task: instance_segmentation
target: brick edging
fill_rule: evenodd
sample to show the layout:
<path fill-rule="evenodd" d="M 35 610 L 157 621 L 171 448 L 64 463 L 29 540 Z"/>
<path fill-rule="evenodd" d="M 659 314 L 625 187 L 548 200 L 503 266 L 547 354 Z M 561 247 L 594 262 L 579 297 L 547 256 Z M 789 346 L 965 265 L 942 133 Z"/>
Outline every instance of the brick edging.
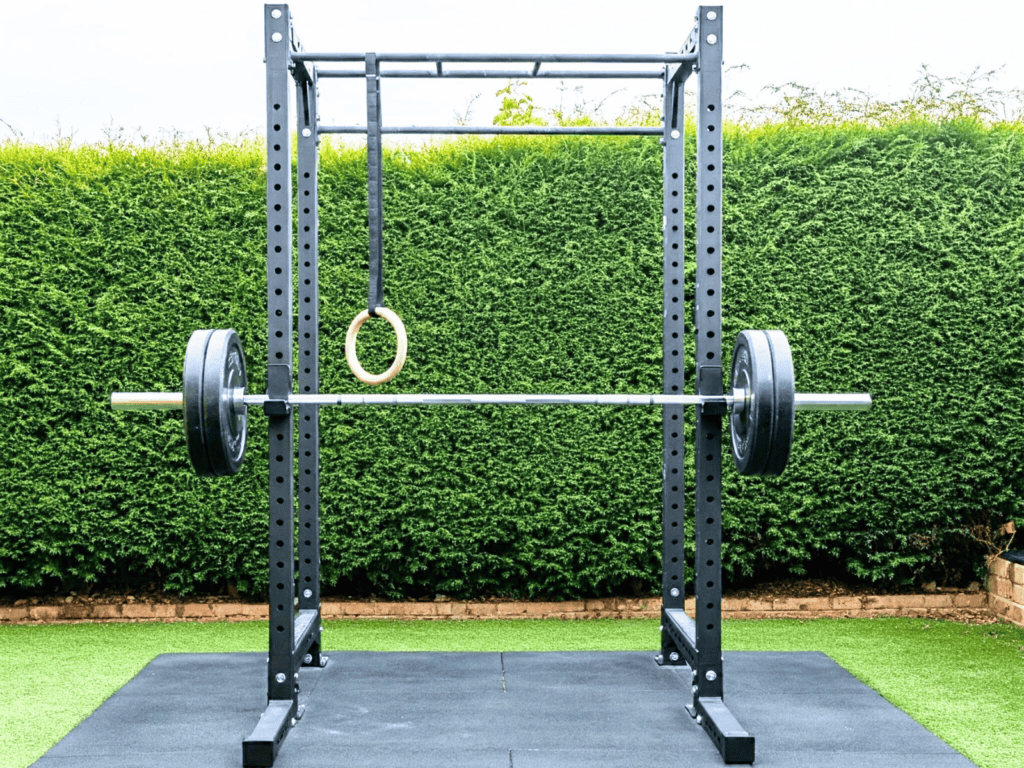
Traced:
<path fill-rule="evenodd" d="M 990 611 L 995 615 L 1007 619 L 1020 626 L 1024 626 L 1024 565 L 1013 563 L 1001 558 L 997 557 L 989 561 L 987 585 Z"/>
<path fill-rule="evenodd" d="M 490 602 L 455 601 L 407 602 L 324 600 L 321 613 L 325 619 L 354 618 L 422 620 L 457 619 L 531 619 L 660 618 L 661 600 L 656 598 L 609 598 L 605 599 L 556 602 L 518 601 Z M 920 595 L 784 598 L 765 600 L 724 598 L 723 617 L 740 619 L 789 618 L 808 619 L 822 617 L 868 618 L 885 616 L 944 617 L 966 610 L 989 610 L 989 595 L 983 591 L 972 593 L 947 593 Z M 110 604 L 69 603 L 62 605 L 0 606 L 0 624 L 54 623 L 92 621 L 240 621 L 267 620 L 266 604 L 230 603 L 156 603 L 125 602 Z M 693 614 L 694 600 L 686 600 L 686 612 Z"/>

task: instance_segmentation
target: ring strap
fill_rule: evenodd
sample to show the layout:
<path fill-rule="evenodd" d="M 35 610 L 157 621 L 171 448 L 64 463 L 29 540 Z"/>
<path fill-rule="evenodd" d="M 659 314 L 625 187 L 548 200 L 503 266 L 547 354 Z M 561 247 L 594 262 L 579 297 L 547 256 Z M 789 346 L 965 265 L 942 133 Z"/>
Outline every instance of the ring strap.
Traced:
<path fill-rule="evenodd" d="M 368 312 L 370 316 L 381 316 L 380 310 L 384 304 L 382 267 L 383 253 L 383 203 L 381 115 L 380 90 L 380 68 L 375 54 L 367 53 L 365 60 L 367 122 L 368 219 L 369 229 L 369 261 Z"/>

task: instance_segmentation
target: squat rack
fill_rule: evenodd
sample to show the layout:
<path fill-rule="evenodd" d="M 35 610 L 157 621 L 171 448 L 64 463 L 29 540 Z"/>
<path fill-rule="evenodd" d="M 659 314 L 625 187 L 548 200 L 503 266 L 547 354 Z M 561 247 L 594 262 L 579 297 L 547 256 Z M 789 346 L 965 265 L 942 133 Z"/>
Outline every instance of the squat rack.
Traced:
<path fill-rule="evenodd" d="M 711 737 L 726 763 L 753 763 L 755 738 L 746 733 L 723 702 L 724 682 L 721 648 L 721 512 L 722 416 L 726 413 L 721 356 L 721 138 L 722 6 L 699 6 L 694 27 L 679 53 L 648 55 L 596 54 L 378 54 L 305 52 L 296 35 L 287 3 L 265 5 L 265 41 L 267 88 L 267 247 L 268 345 L 267 397 L 263 404 L 269 423 L 269 609 L 268 706 L 242 748 L 245 766 L 271 766 L 284 738 L 302 713 L 298 703 L 298 669 L 328 663 L 321 651 L 319 509 L 319 405 L 288 400 L 293 390 L 292 173 L 288 90 L 292 80 L 296 91 L 297 160 L 299 396 L 318 394 L 318 252 L 317 179 L 319 136 L 331 133 L 367 134 L 370 268 L 369 312 L 383 305 L 381 136 L 400 133 L 465 134 L 578 134 L 659 136 L 663 147 L 663 393 L 669 395 L 683 392 L 683 83 L 694 72 L 698 79 L 697 172 L 696 393 L 714 398 L 697 407 L 695 515 L 696 519 L 695 620 L 684 614 L 684 562 L 683 405 L 663 405 L 663 618 L 658 665 L 690 667 L 693 676 L 689 712 Z M 382 78 L 455 78 L 660 79 L 663 87 L 663 127 L 532 126 L 452 127 L 382 126 L 379 87 Z M 366 78 L 367 126 L 331 126 L 318 123 L 318 83 L 322 78 Z M 575 71 L 546 69 L 549 64 L 661 64 L 661 68 L 637 71 Z M 449 63 L 532 64 L 527 70 L 444 69 Z M 317 62 L 363 63 L 363 68 L 322 69 Z M 382 63 L 433 65 L 433 69 L 388 69 Z M 298 476 L 292 451 L 296 415 L 298 420 Z M 294 542 L 296 495 L 300 538 Z"/>

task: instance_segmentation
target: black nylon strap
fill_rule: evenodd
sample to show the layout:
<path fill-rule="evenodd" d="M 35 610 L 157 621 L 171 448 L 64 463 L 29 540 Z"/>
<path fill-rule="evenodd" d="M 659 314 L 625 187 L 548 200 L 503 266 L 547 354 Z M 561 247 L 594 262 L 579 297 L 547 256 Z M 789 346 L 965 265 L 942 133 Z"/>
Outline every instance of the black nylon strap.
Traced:
<path fill-rule="evenodd" d="M 376 317 L 376 308 L 384 306 L 382 263 L 383 250 L 382 175 L 380 80 L 379 64 L 374 53 L 368 53 L 365 57 L 367 93 L 367 143 L 368 177 L 369 271 L 368 310 L 370 315 Z"/>

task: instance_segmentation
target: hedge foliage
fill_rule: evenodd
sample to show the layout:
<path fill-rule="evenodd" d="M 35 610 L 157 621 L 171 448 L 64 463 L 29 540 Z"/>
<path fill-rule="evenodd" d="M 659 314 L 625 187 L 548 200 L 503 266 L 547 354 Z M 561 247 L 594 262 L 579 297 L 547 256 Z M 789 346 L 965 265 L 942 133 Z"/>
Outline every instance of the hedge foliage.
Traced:
<path fill-rule="evenodd" d="M 867 414 L 799 414 L 791 463 L 781 479 L 741 478 L 727 465 L 724 478 L 724 567 L 730 579 L 809 573 L 903 582 L 929 577 L 953 583 L 971 578 L 983 550 L 967 534 L 1022 515 L 1024 426 L 1024 131 L 964 122 L 907 123 L 887 128 L 790 126 L 734 129 L 725 136 L 724 315 L 726 347 L 742 328 L 782 328 L 790 335 L 800 391 L 870 391 L 877 405 Z M 0 283 L 5 287 L 0 330 L 0 396 L 8 414 L 0 473 L 0 587 L 19 591 L 149 582 L 183 593 L 231 584 L 255 594 L 266 587 L 266 433 L 263 415 L 252 415 L 246 467 L 234 478 L 198 479 L 189 472 L 180 415 L 110 412 L 110 391 L 180 389 L 184 344 L 195 327 L 234 327 L 244 339 L 253 391 L 262 391 L 266 368 L 263 157 L 261 146 L 48 148 L 9 143 L 0 148 Z M 382 392 L 652 392 L 661 390 L 661 152 L 656 139 L 469 139 L 385 152 L 385 270 L 387 299 L 409 328 L 410 356 L 404 372 Z M 431 408 L 322 410 L 322 573 L 326 587 L 348 594 L 571 597 L 658 590 L 660 575 L 660 414 L 651 408 Z M 366 301 L 365 154 L 325 144 L 321 161 L 321 390 L 361 392 L 344 362 L 344 329 Z M 360 356 L 370 371 L 387 366 L 394 340 L 384 323 L 370 322 L 360 335 Z"/>

